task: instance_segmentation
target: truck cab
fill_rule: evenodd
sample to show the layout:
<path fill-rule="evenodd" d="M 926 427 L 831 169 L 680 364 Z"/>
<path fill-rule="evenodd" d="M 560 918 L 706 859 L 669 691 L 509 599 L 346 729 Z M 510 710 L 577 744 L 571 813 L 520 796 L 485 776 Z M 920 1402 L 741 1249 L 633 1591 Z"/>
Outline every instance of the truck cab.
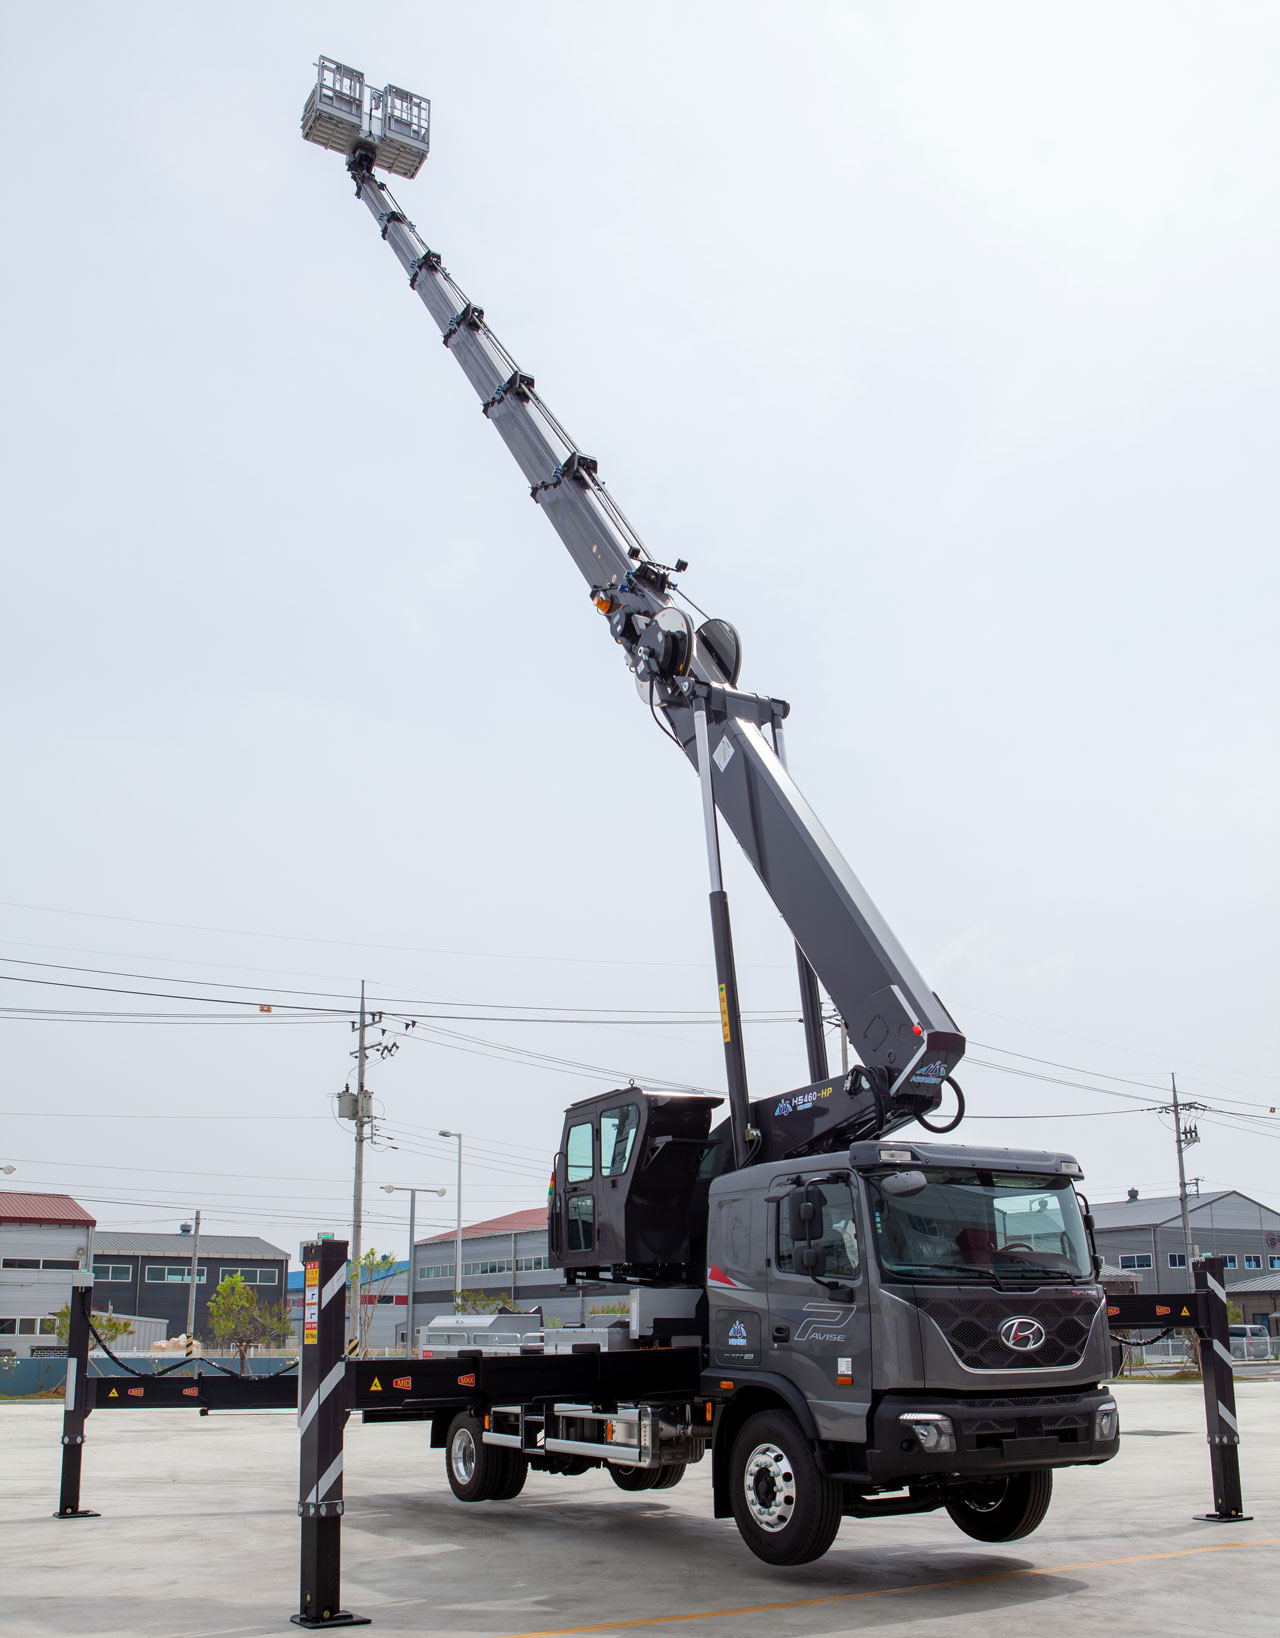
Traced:
<path fill-rule="evenodd" d="M 1115 1405 L 1104 1386 L 1110 1360 L 1105 1297 L 1097 1281 L 1087 1213 L 1074 1189 L 1081 1170 L 1071 1157 L 1052 1153 L 918 1144 L 897 1139 L 853 1144 L 846 1157 L 821 1156 L 743 1168 L 710 1183 L 708 1228 L 708 1360 L 703 1386 L 723 1399 L 716 1435 L 717 1511 L 734 1513 L 751 1546 L 780 1551 L 794 1512 L 782 1524 L 751 1489 L 748 1469 L 768 1470 L 767 1446 L 780 1444 L 776 1426 L 753 1452 L 741 1452 L 742 1432 L 769 1415 L 789 1421 L 819 1471 L 842 1488 L 842 1512 L 923 1511 L 945 1505 L 962 1528 L 985 1539 L 1014 1539 L 1035 1526 L 1047 1505 L 1053 1467 L 1107 1461 L 1119 1447 Z"/>

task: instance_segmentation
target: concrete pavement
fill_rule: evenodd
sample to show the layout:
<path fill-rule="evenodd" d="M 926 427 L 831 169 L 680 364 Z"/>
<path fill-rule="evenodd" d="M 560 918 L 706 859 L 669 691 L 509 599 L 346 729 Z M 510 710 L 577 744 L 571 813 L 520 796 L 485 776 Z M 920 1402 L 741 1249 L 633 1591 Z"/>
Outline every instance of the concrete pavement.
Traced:
<path fill-rule="evenodd" d="M 1050 1514 L 1032 1538 L 993 1548 L 964 1537 L 943 1514 L 846 1524 L 827 1558 L 794 1571 L 770 1571 L 745 1550 L 731 1522 L 712 1520 L 706 1461 L 672 1491 L 627 1496 L 601 1474 L 566 1480 L 533 1474 L 517 1501 L 466 1507 L 453 1500 L 424 1425 L 363 1427 L 353 1417 L 347 1441 L 343 1600 L 387 1638 L 517 1638 L 567 1632 L 685 1634 L 708 1638 L 828 1638 L 871 1630 L 994 1638 L 1122 1632 L 1126 1638 L 1225 1631 L 1262 1635 L 1280 1627 L 1280 1383 L 1243 1380 L 1238 1386 L 1245 1501 L 1255 1520 L 1238 1526 L 1194 1523 L 1210 1502 L 1201 1392 L 1196 1384 L 1126 1383 L 1117 1386 L 1125 1444 L 1113 1464 L 1059 1473 Z M 286 1618 L 297 1607 L 296 1428 L 291 1414 L 197 1415 L 162 1411 L 98 1412 L 89 1419 L 82 1504 L 102 1510 L 101 1519 L 56 1521 L 60 1408 L 53 1404 L 0 1403 L 0 1550 L 5 1638 L 252 1638 L 291 1631 Z"/>

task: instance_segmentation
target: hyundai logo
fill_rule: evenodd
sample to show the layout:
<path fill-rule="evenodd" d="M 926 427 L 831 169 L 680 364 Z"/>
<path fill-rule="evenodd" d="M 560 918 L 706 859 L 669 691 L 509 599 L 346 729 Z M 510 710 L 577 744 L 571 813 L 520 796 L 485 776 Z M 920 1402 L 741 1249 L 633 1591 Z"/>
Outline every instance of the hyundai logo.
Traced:
<path fill-rule="evenodd" d="M 1032 1351 L 1040 1348 L 1046 1339 L 1046 1332 L 1040 1323 L 1028 1317 L 1013 1317 L 1006 1320 L 1000 1325 L 998 1333 L 1001 1341 L 1010 1349 L 1020 1351 Z"/>

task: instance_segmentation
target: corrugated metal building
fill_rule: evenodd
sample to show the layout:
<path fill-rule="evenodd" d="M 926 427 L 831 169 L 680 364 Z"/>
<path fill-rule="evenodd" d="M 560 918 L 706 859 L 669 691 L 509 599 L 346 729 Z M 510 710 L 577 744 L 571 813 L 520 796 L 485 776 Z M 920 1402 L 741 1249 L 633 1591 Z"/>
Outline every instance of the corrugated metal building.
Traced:
<path fill-rule="evenodd" d="M 94 1217 L 69 1195 L 4 1191 L 0 1191 L 0 1349 L 20 1357 L 29 1356 L 33 1347 L 57 1346 L 55 1315 L 70 1302 L 72 1273 L 87 1265 L 93 1243 Z"/>
<path fill-rule="evenodd" d="M 1188 1204 L 1193 1255 L 1223 1256 L 1225 1263 L 1225 1283 L 1233 1301 L 1240 1302 L 1246 1322 L 1266 1324 L 1275 1305 L 1269 1300 L 1250 1303 L 1251 1296 L 1266 1297 L 1269 1275 L 1280 1289 L 1280 1213 L 1235 1190 L 1224 1190 L 1190 1197 Z M 1123 1201 L 1092 1203 L 1097 1247 L 1107 1263 L 1135 1281 L 1136 1291 L 1185 1290 L 1190 1282 L 1186 1264 L 1186 1249 L 1178 1196 L 1144 1198 L 1135 1190 Z"/>
<path fill-rule="evenodd" d="M 193 1234 L 123 1233 L 103 1230 L 93 1241 L 93 1307 L 98 1310 L 165 1320 L 173 1337 L 186 1331 Z M 238 1271 L 265 1305 L 279 1305 L 285 1302 L 288 1253 L 256 1236 L 202 1235 L 199 1239 L 195 1323 L 197 1337 L 207 1334 L 208 1301 L 222 1279 Z"/>
<path fill-rule="evenodd" d="M 509 1297 L 511 1306 L 524 1312 L 537 1306 L 548 1320 L 571 1323 L 611 1320 L 629 1314 L 628 1287 L 600 1282 L 567 1287 L 561 1270 L 550 1265 L 546 1207 L 539 1207 L 463 1226 L 462 1288 L 490 1298 Z M 415 1328 L 424 1327 L 434 1317 L 452 1314 L 455 1267 L 455 1235 L 452 1230 L 415 1243 Z"/>

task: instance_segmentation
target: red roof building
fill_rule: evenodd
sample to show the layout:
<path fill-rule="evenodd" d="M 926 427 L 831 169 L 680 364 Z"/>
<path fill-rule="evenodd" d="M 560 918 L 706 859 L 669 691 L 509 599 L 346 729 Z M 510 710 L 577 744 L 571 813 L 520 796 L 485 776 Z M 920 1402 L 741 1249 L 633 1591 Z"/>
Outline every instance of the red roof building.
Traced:
<path fill-rule="evenodd" d="M 96 1226 L 96 1219 L 68 1194 L 34 1193 L 0 1190 L 0 1222 L 9 1225 L 21 1224 L 35 1226 Z"/>
<path fill-rule="evenodd" d="M 545 1231 L 547 1224 L 547 1208 L 540 1207 L 510 1213 L 500 1217 L 470 1224 L 463 1224 L 462 1239 L 516 1234 L 538 1230 Z M 451 1230 L 417 1242 L 421 1244 L 447 1243 L 455 1240 L 457 1231 Z"/>

